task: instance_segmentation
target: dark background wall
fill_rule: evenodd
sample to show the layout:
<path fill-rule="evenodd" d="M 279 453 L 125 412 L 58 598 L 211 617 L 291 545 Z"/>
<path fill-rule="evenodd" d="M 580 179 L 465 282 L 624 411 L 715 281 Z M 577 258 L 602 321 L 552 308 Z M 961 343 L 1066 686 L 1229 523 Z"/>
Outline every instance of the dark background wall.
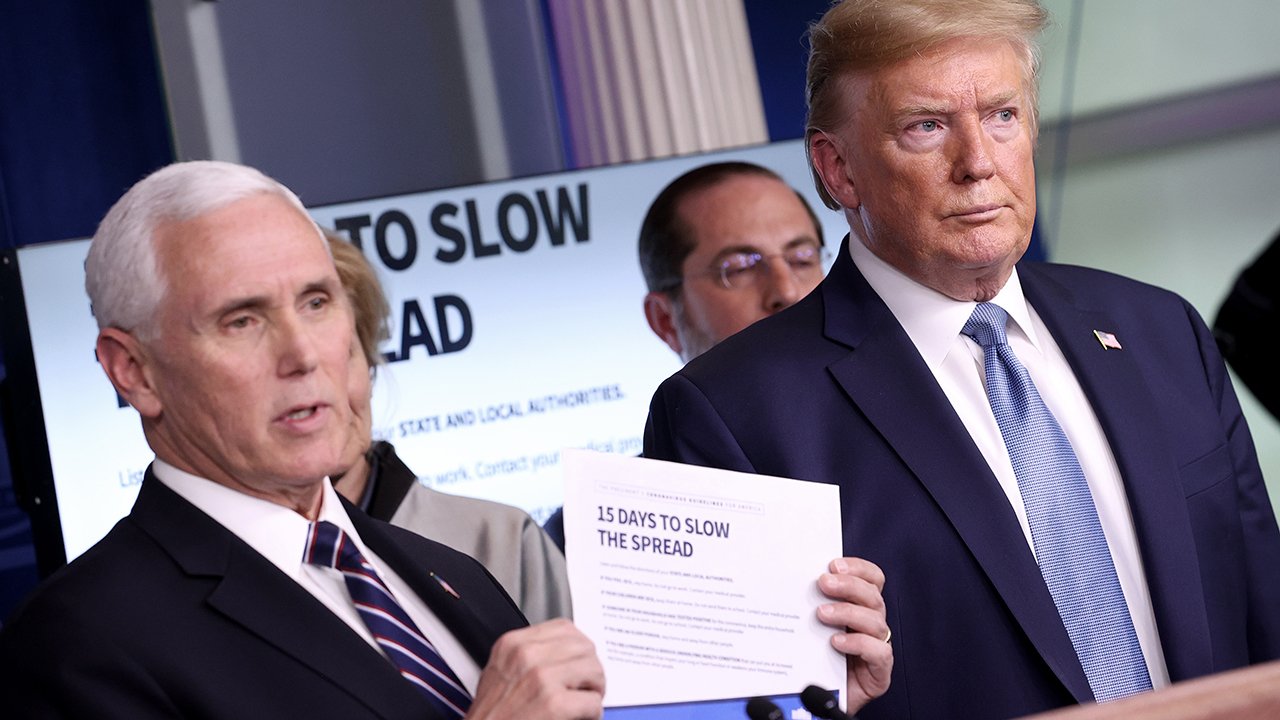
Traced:
<path fill-rule="evenodd" d="M 55 1 L 36 3 L 4 3 L 0 9 L 0 180 L 3 184 L 6 227 L 4 238 L 13 246 L 90 235 L 109 206 L 135 181 L 172 159 L 158 67 L 153 49 L 148 3 L 143 0 L 119 0 L 109 3 Z"/>
<path fill-rule="evenodd" d="M 453 0 L 382 0 L 369 4 L 338 0 L 311 0 L 302 4 L 285 0 L 257 0 L 253 2 L 222 2 L 215 8 L 242 163 L 260 168 L 297 192 L 310 206 L 482 181 L 470 99 Z"/>
<path fill-rule="evenodd" d="M 173 159 L 152 36 L 148 3 L 144 0 L 115 0 L 110 3 L 50 1 L 0 3 L 0 243 L 4 248 L 91 235 L 110 205 L 134 182 Z M 35 584 L 36 568 L 26 515 L 16 504 L 6 455 L 0 462 L 0 619 Z"/>
<path fill-rule="evenodd" d="M 806 35 L 809 24 L 819 19 L 830 6 L 830 0 L 744 0 L 770 139 L 776 141 L 803 137 L 806 115 L 804 90 L 808 48 Z"/>

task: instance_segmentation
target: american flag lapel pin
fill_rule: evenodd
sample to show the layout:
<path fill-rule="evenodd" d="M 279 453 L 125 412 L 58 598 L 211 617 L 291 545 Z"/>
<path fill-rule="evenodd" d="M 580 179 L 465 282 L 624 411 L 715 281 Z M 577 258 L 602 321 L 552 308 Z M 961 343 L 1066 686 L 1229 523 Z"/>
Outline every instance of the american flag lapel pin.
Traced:
<path fill-rule="evenodd" d="M 1094 330 L 1093 333 L 1105 349 L 1114 349 L 1119 350 L 1123 348 L 1113 333 L 1109 333 L 1098 330 Z"/>
<path fill-rule="evenodd" d="M 432 572 L 431 575 L 447 593 L 460 600 L 460 597 L 456 591 L 442 578 Z"/>

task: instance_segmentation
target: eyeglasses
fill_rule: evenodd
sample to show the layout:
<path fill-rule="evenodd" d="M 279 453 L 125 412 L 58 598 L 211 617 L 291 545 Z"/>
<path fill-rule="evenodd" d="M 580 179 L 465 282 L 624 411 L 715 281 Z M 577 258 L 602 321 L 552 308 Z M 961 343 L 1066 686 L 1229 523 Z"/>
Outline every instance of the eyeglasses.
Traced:
<path fill-rule="evenodd" d="M 794 279 L 798 282 L 815 284 L 822 279 L 824 262 L 829 259 L 830 252 L 815 243 L 804 243 L 777 254 L 767 254 L 748 252 L 737 252 L 720 258 L 715 265 L 693 275 L 716 274 L 726 289 L 744 289 L 759 284 L 771 271 L 771 261 L 776 258 L 783 260 L 787 265 Z"/>

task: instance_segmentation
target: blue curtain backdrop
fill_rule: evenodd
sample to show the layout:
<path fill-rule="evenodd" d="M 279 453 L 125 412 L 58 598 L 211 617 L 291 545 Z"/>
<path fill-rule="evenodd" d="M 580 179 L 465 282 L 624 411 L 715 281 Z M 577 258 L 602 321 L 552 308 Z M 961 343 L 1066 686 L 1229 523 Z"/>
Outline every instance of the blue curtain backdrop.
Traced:
<path fill-rule="evenodd" d="M 803 137 L 806 117 L 805 98 L 805 81 L 808 52 L 807 31 L 809 24 L 819 19 L 831 5 L 830 0 L 743 0 L 747 18 L 769 133 L 771 142 Z"/>
<path fill-rule="evenodd" d="M 148 1 L 44 0 L 0 3 L 0 243 L 4 248 L 91 235 L 110 205 L 135 181 L 174 159 Z M 2 620 L 38 579 L 27 517 L 15 502 L 6 449 L 0 445 L 0 614 Z"/>

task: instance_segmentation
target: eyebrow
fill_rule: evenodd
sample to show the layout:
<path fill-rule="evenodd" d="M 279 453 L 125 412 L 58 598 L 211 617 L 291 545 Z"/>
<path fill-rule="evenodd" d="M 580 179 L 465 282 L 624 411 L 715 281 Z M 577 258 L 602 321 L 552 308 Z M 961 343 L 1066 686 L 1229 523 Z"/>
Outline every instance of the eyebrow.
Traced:
<path fill-rule="evenodd" d="M 260 310 L 270 306 L 271 302 L 270 296 L 250 296 L 230 300 L 215 311 L 212 317 L 221 318 L 242 310 Z M 316 293 L 335 294 L 332 279 L 324 278 L 309 283 L 304 287 L 299 297 Z"/>
<path fill-rule="evenodd" d="M 894 122 L 907 118 L 917 116 L 928 116 L 932 115 L 941 116 L 950 115 L 953 111 L 944 105 L 921 104 L 903 105 L 893 113 Z M 1020 95 L 1021 91 L 1016 88 L 1011 88 L 992 97 L 984 99 L 982 103 L 982 109 L 987 109 L 1008 104 Z"/>
<path fill-rule="evenodd" d="M 985 109 L 1009 104 L 1011 102 L 1021 94 L 1020 89 L 1012 88 L 1006 91 L 985 100 L 982 107 Z"/>
<path fill-rule="evenodd" d="M 951 114 L 951 110 L 941 105 L 914 104 L 900 107 L 893 114 L 894 121 L 909 117 L 923 115 L 947 115 Z"/>
<path fill-rule="evenodd" d="M 723 249 L 713 257 L 713 262 L 728 256 L 741 253 L 748 254 L 764 254 L 760 248 L 746 244 L 742 245 L 731 246 Z M 781 250 L 785 251 L 793 249 L 798 246 L 805 244 L 819 245 L 816 236 L 810 235 L 803 235 L 793 239 L 785 244 Z"/>
<path fill-rule="evenodd" d="M 302 290 L 301 295 L 307 295 L 319 292 L 333 294 L 344 289 L 339 282 L 336 289 L 334 280 L 339 280 L 336 276 L 322 278 L 311 282 Z"/>
<path fill-rule="evenodd" d="M 233 299 L 216 309 L 212 315 L 215 318 L 220 319 L 243 310 L 259 310 L 268 306 L 270 302 L 268 298 L 264 296 L 252 296 L 245 298 L 239 298 Z"/>

